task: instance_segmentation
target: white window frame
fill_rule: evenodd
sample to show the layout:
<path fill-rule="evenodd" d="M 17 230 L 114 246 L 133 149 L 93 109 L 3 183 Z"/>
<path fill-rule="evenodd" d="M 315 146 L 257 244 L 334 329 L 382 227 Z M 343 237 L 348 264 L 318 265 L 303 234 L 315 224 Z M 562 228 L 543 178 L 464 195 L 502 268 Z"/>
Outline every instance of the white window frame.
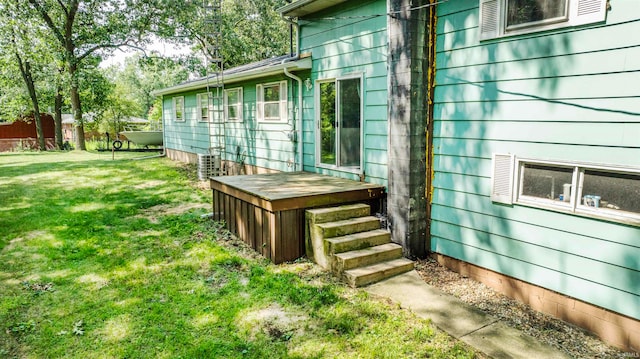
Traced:
<path fill-rule="evenodd" d="M 365 100 L 364 91 L 364 75 L 361 73 L 354 73 L 338 77 L 318 79 L 315 82 L 315 97 L 316 127 L 316 167 L 347 172 L 360 174 L 364 164 L 364 104 Z M 340 80 L 360 79 L 360 88 L 362 92 L 361 96 L 360 107 L 360 164 L 357 166 L 339 166 L 340 160 L 339 148 L 336 149 L 336 165 L 322 163 L 321 159 L 320 120 L 321 116 L 320 101 L 320 83 L 332 82 L 336 84 L 336 115 L 340 110 L 339 94 L 340 92 Z M 341 127 L 338 127 L 336 137 L 340 139 L 340 132 Z"/>
<path fill-rule="evenodd" d="M 213 113 L 212 98 L 210 93 L 201 93 L 197 95 L 197 120 L 201 122 L 208 122 L 211 120 Z M 202 105 L 203 101 L 203 98 L 206 98 L 207 108 L 207 115 L 205 118 L 203 115 L 203 109 Z"/>
<path fill-rule="evenodd" d="M 565 4 L 565 13 L 560 16 L 537 21 L 532 21 L 520 24 L 510 26 L 507 24 L 507 20 L 509 8 L 509 0 L 505 0 L 504 22 L 505 32 L 511 32 L 534 27 L 538 28 L 557 23 L 567 22 L 569 18 L 570 0 L 562 0 Z"/>
<path fill-rule="evenodd" d="M 184 122 L 186 121 L 185 114 L 185 101 L 184 96 L 177 96 L 172 98 L 172 104 L 173 108 L 172 109 L 173 118 L 175 122 Z M 181 116 L 182 117 L 178 118 L 178 100 L 180 100 L 180 112 Z"/>
<path fill-rule="evenodd" d="M 516 195 L 515 202 L 521 204 L 528 204 L 533 206 L 555 208 L 573 211 L 575 211 L 575 196 L 576 180 L 579 169 L 576 165 L 559 162 L 535 160 L 516 159 L 516 166 L 517 172 L 516 176 L 517 180 L 514 193 Z M 552 199 L 548 199 L 532 196 L 523 195 L 524 170 L 526 164 L 538 165 L 572 170 L 571 193 L 569 201 L 562 201 L 557 198 Z"/>
<path fill-rule="evenodd" d="M 604 21 L 606 17 L 607 7 L 607 0 L 560 0 L 567 2 L 566 16 L 520 24 L 508 28 L 506 22 L 508 0 L 479 0 L 479 23 L 480 41 L 515 35 L 582 25 Z"/>
<path fill-rule="evenodd" d="M 224 92 L 224 117 L 226 121 L 233 122 L 243 122 L 243 88 L 238 86 L 237 88 L 225 89 Z M 235 104 L 229 104 L 228 94 L 232 92 L 238 92 L 238 102 Z M 237 117 L 233 118 L 230 118 L 229 111 L 230 106 L 237 106 Z"/>
<path fill-rule="evenodd" d="M 278 82 L 273 82 L 256 85 L 256 117 L 258 122 L 273 123 L 288 123 L 288 96 L 287 81 L 280 81 Z M 279 101 L 276 102 L 279 104 L 279 117 L 275 118 L 266 118 L 264 109 L 266 104 L 273 104 L 277 101 L 264 102 L 264 89 L 270 87 L 274 87 L 279 85 Z"/>
<path fill-rule="evenodd" d="M 640 225 L 640 213 L 631 212 L 603 207 L 588 206 L 582 203 L 585 171 L 593 171 L 617 174 L 623 174 L 640 175 L 640 168 L 632 167 L 613 166 L 589 163 L 554 161 L 516 157 L 512 155 L 506 155 L 494 154 L 494 171 L 492 180 L 494 188 L 501 177 L 503 179 L 512 178 L 512 199 L 497 199 L 492 194 L 492 201 L 507 204 L 515 204 L 573 214 L 585 217 L 600 219 L 634 225 Z M 569 201 L 562 201 L 557 198 L 551 199 L 523 195 L 523 184 L 525 173 L 524 169 L 526 164 L 538 165 L 559 168 L 572 169 L 572 176 L 570 197 Z M 500 165 L 495 159 L 503 156 L 513 156 L 513 168 L 506 168 L 496 169 Z M 496 191 L 492 187 L 492 193 Z"/>

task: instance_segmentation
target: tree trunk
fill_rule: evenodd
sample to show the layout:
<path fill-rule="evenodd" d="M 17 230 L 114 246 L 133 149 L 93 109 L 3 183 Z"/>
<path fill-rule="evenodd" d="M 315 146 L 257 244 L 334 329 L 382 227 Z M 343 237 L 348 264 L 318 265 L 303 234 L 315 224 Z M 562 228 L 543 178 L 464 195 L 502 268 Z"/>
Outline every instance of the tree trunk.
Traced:
<path fill-rule="evenodd" d="M 63 89 L 61 84 L 59 82 L 56 87 L 56 91 L 54 107 L 54 116 L 55 136 L 55 140 L 56 146 L 58 150 L 63 150 L 62 120 L 62 109 L 63 97 L 62 93 Z"/>
<path fill-rule="evenodd" d="M 82 116 L 81 99 L 80 101 L 79 87 L 77 75 L 77 64 L 75 64 L 75 59 L 72 54 L 68 57 L 69 65 L 69 72 L 71 79 L 71 87 L 70 92 L 72 109 L 74 118 L 74 122 L 76 137 L 76 149 L 86 151 L 85 136 Z"/>
<path fill-rule="evenodd" d="M 36 91 L 35 90 L 35 86 L 31 72 L 31 67 L 29 61 L 23 61 L 19 54 L 16 51 L 15 55 L 24 81 L 26 85 L 32 102 L 34 112 L 34 119 L 36 127 L 36 133 L 38 144 L 39 149 L 42 151 L 46 151 L 46 147 L 40 114 Z"/>

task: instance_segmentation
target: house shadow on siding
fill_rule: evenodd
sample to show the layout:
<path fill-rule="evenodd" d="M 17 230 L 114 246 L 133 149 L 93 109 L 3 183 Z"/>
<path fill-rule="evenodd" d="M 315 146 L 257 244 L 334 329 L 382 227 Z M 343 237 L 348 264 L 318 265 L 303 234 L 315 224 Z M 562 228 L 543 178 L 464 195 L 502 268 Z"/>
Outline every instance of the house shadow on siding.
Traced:
<path fill-rule="evenodd" d="M 613 137 L 608 139 L 610 145 L 597 145 L 582 129 L 597 123 L 605 126 L 614 121 L 637 123 L 636 107 L 616 107 L 615 102 L 597 101 L 611 96 L 611 80 L 602 75 L 604 64 L 588 64 L 585 45 L 574 41 L 575 34 L 583 29 L 535 33 L 529 35 L 479 42 L 477 2 L 466 1 L 439 7 L 434 115 L 434 188 L 432 218 L 432 251 L 458 259 L 637 318 L 639 305 L 638 286 L 640 248 L 632 240 L 638 236 L 638 228 L 548 210 L 514 205 L 503 205 L 490 202 L 492 153 L 511 153 L 523 158 L 626 164 L 624 159 L 606 156 L 620 146 Z M 570 130 L 556 137 L 560 128 Z M 626 151 L 637 151 L 637 146 Z M 587 242 L 594 245 L 585 249 Z"/>
<path fill-rule="evenodd" d="M 478 18 L 477 2 L 467 2 L 469 9 L 460 4 L 455 12 L 447 13 L 440 12 L 438 20 L 436 88 L 434 112 L 434 191 L 432 215 L 433 250 L 437 252 L 505 274 L 529 281 L 531 269 L 539 266 L 531 252 L 540 253 L 540 249 L 532 241 L 518 236 L 523 219 L 514 214 L 514 207 L 492 203 L 490 198 L 491 186 L 492 153 L 513 153 L 521 147 L 521 136 L 502 132 L 499 128 L 507 124 L 517 127 L 520 122 L 538 122 L 545 113 L 521 113 L 513 112 L 521 101 L 530 101 L 534 95 L 537 102 L 556 96 L 562 65 L 553 60 L 556 53 L 572 53 L 569 35 L 528 37 L 524 42 L 519 39 L 493 40 L 479 43 L 477 26 Z M 535 142 L 544 143 L 544 134 L 531 134 Z M 565 272 L 564 263 L 555 263 L 555 273 Z M 512 88 L 519 89 L 528 86 L 528 93 L 508 90 Z M 557 280 L 562 280 L 563 275 L 556 275 Z M 535 156 L 534 149 L 528 156 Z"/>

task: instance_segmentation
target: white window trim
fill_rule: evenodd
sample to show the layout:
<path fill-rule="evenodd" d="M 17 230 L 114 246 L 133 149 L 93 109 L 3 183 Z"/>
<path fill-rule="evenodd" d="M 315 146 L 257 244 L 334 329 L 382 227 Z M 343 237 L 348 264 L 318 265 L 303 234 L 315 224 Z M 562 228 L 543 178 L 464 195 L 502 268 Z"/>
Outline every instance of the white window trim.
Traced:
<path fill-rule="evenodd" d="M 514 26 L 507 30 L 506 21 L 507 0 L 479 0 L 479 25 L 480 41 L 516 35 L 555 29 L 573 26 L 577 26 L 604 21 L 606 17 L 607 7 L 607 0 L 568 0 L 567 16 Z"/>
<path fill-rule="evenodd" d="M 186 121 L 185 114 L 185 101 L 184 96 L 176 96 L 178 97 L 173 97 L 172 102 L 172 107 L 173 120 L 176 122 L 184 122 Z M 181 100 L 181 104 L 180 108 L 182 116 L 179 120 L 177 114 L 178 113 L 177 102 L 178 98 L 179 99 Z"/>
<path fill-rule="evenodd" d="M 513 179 L 513 196 L 512 200 L 514 204 L 572 214 L 589 218 L 605 220 L 633 225 L 640 225 L 640 213 L 629 212 L 601 207 L 592 207 L 581 204 L 580 200 L 583 196 L 584 172 L 590 170 L 615 173 L 640 175 L 640 168 L 632 167 L 615 166 L 580 162 L 566 162 L 514 157 L 514 166 L 510 169 L 504 169 L 500 173 L 496 173 L 495 153 L 494 156 L 494 177 L 509 176 Z M 571 197 L 569 202 L 522 195 L 523 171 L 525 164 L 533 164 L 554 167 L 573 168 Z M 492 202 L 509 203 L 504 201 L 497 200 L 492 197 Z M 508 156 L 497 154 L 497 156 Z"/>
<path fill-rule="evenodd" d="M 243 87 L 235 87 L 237 88 L 225 89 L 224 92 L 224 117 L 226 121 L 231 122 L 242 122 L 244 117 L 243 111 L 244 107 L 243 102 Z M 237 111 L 238 117 L 233 119 L 229 117 L 229 113 L 228 108 L 229 110 L 228 94 L 231 92 L 238 92 L 238 103 L 232 106 L 239 106 Z"/>
<path fill-rule="evenodd" d="M 314 90 L 316 119 L 315 130 L 316 128 L 316 167 L 330 170 L 334 170 L 348 173 L 361 174 L 364 167 L 364 104 L 365 99 L 364 92 L 364 77 L 362 73 L 356 73 L 339 77 L 318 79 L 315 82 Z M 320 121 L 320 84 L 330 82 L 336 83 L 336 114 L 340 112 L 338 97 L 339 88 L 339 80 L 360 79 L 360 87 L 362 91 L 360 107 L 360 163 L 358 166 L 343 166 L 327 164 L 321 162 Z M 338 131 L 336 135 L 339 139 L 340 133 L 340 127 L 338 127 Z M 340 163 L 340 158 L 336 156 L 336 163 Z M 337 155 L 339 157 L 339 150 Z"/>
<path fill-rule="evenodd" d="M 197 94 L 197 120 L 200 122 L 210 122 L 213 114 L 212 101 L 211 93 L 199 93 L 201 94 Z M 202 115 L 202 97 L 206 97 L 207 99 L 208 106 L 207 115 L 208 113 L 207 118 L 203 118 Z"/>
<path fill-rule="evenodd" d="M 278 82 L 273 82 L 256 85 L 256 117 L 258 122 L 269 123 L 288 123 L 288 96 L 287 81 L 280 81 Z M 264 97 L 264 87 L 280 86 L 279 105 L 279 119 L 266 119 L 264 109 L 265 104 Z"/>
<path fill-rule="evenodd" d="M 515 198 L 514 202 L 521 204 L 528 204 L 535 206 L 553 208 L 575 212 L 575 194 L 573 190 L 576 186 L 576 176 L 578 169 L 576 166 L 570 164 L 559 162 L 524 159 L 517 158 L 516 161 L 516 175 L 517 181 L 514 186 L 516 190 L 514 192 Z M 540 165 L 559 168 L 569 169 L 573 169 L 572 180 L 572 188 L 570 202 L 565 202 L 552 199 L 546 199 L 533 196 L 529 196 L 522 194 L 524 177 L 523 175 L 525 164 L 529 164 Z"/>

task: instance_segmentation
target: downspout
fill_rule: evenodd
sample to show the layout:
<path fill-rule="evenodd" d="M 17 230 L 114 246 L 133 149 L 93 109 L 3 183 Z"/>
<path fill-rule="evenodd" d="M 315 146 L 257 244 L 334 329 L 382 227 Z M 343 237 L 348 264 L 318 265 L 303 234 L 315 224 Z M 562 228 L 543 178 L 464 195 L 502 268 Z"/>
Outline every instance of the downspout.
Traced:
<path fill-rule="evenodd" d="M 299 77 L 290 73 L 286 67 L 284 69 L 284 74 L 298 82 L 298 114 L 294 128 L 294 140 L 297 141 L 298 160 L 298 164 L 295 170 L 302 171 L 303 169 L 303 152 L 302 129 L 302 119 L 303 107 L 302 100 L 303 102 L 302 85 L 302 79 Z"/>
<path fill-rule="evenodd" d="M 285 66 L 283 73 L 288 77 L 298 82 L 298 115 L 295 123 L 294 124 L 294 141 L 297 141 L 298 162 L 296 170 L 303 171 L 303 143 L 302 139 L 303 109 L 302 79 L 299 77 L 290 73 Z M 282 64 L 292 61 L 298 60 L 300 55 L 299 27 L 298 23 L 282 15 L 282 19 L 294 27 L 295 27 L 297 36 L 295 54 L 291 54 L 291 57 L 283 60 Z"/>
<path fill-rule="evenodd" d="M 285 17 L 281 12 L 281 18 L 296 29 L 296 35 L 297 39 L 296 44 L 296 48 L 295 55 L 291 53 L 291 58 L 298 58 L 300 53 L 300 49 L 299 26 L 298 22 L 294 21 L 287 17 Z M 290 49 L 292 50 L 293 46 L 292 45 L 293 37 L 291 32 L 290 35 Z M 288 3 L 291 3 L 291 1 L 287 0 Z"/>

